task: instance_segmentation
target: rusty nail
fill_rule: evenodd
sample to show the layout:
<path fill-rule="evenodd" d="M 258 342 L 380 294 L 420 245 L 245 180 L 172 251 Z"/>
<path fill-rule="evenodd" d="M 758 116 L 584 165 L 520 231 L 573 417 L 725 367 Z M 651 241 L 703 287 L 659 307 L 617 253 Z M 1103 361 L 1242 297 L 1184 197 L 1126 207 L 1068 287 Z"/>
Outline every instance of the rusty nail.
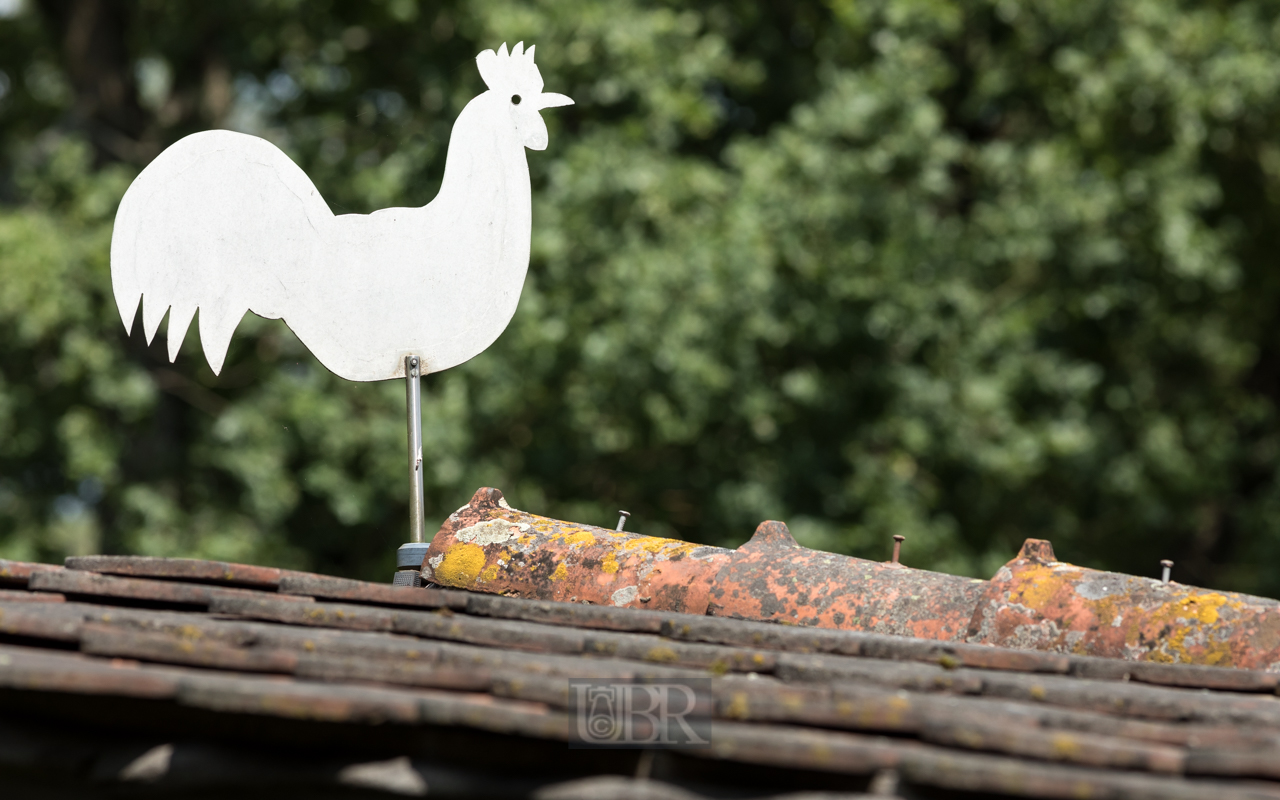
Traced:
<path fill-rule="evenodd" d="M 629 517 L 630 513 L 624 510 L 619 511 L 620 516 L 614 531 L 623 532 L 626 521 Z"/>
<path fill-rule="evenodd" d="M 893 535 L 894 545 L 893 549 L 892 562 L 894 565 L 899 563 L 902 542 L 905 541 L 905 536 L 901 535 Z"/>
<path fill-rule="evenodd" d="M 1163 559 L 1160 563 L 1163 569 L 1162 582 L 1166 583 L 1170 582 L 1171 572 L 1174 562 L 1168 559 Z"/>

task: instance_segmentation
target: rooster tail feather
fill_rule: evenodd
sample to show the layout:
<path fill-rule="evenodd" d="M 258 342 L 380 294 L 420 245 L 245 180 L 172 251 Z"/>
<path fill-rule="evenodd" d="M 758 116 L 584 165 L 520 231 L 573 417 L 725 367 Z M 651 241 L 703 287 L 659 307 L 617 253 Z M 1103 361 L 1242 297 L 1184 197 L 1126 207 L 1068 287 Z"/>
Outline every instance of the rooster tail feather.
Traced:
<path fill-rule="evenodd" d="M 232 335 L 246 312 L 247 308 L 240 308 L 238 314 L 224 303 L 213 303 L 200 306 L 198 329 L 208 364 L 215 375 L 219 375 L 224 364 Z"/>
<path fill-rule="evenodd" d="M 142 292 L 135 274 L 132 255 L 133 243 L 128 237 L 120 234 L 121 230 L 126 230 L 131 223 L 132 211 L 132 185 L 121 201 L 111 242 L 111 272 L 113 293 L 127 336 L 131 333 L 142 297 Z"/>
<path fill-rule="evenodd" d="M 145 337 L 148 345 L 152 343 L 166 312 L 170 305 L 161 301 L 157 298 L 143 298 L 143 320 Z"/>
<path fill-rule="evenodd" d="M 194 304 L 186 304 L 176 303 L 170 308 L 167 335 L 168 354 L 170 362 L 174 362 L 196 312 L 197 308 Z"/>
<path fill-rule="evenodd" d="M 142 298 L 141 291 L 122 291 L 117 287 L 115 293 L 115 297 L 120 316 L 127 335 L 131 334 L 133 326 L 137 316 L 137 311 Z"/>

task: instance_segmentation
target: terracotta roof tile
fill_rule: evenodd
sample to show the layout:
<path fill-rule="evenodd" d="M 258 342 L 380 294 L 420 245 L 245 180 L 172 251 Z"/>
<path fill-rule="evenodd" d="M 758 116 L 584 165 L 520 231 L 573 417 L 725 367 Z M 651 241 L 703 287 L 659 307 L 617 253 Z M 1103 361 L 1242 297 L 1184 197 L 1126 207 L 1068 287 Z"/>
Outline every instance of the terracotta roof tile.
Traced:
<path fill-rule="evenodd" d="M 497 489 L 484 488 L 445 521 L 423 558 L 421 577 L 435 584 L 485 593 L 703 616 L 777 622 L 800 626 L 921 638 L 946 643 L 988 645 L 1156 664 L 1177 663 L 1257 669 L 1280 668 L 1280 601 L 1095 570 L 1057 561 L 1049 542 L 1033 539 L 989 581 L 960 577 L 808 549 L 798 545 L 782 522 L 763 521 L 750 540 L 734 551 L 555 520 L 511 508 Z M 1115 667 L 1095 663 L 1094 669 L 1105 672 Z"/>

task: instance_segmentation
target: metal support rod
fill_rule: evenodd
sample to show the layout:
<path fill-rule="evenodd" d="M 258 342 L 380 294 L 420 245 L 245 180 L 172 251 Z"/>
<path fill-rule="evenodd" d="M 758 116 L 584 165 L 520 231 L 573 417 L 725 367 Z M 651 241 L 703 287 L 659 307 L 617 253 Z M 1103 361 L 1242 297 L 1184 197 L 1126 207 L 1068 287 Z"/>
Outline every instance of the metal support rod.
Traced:
<path fill-rule="evenodd" d="M 424 492 L 422 450 L 420 363 L 418 356 L 406 356 L 405 361 L 407 405 L 408 452 L 410 479 L 410 542 L 421 543 L 424 539 Z"/>
<path fill-rule="evenodd" d="M 1170 583 L 1171 571 L 1175 563 L 1171 560 L 1165 559 L 1160 562 L 1162 569 L 1162 583 Z"/>
<path fill-rule="evenodd" d="M 891 563 L 896 565 L 900 563 L 900 556 L 902 543 L 905 541 L 905 536 L 898 534 L 900 535 L 893 535 L 894 547 L 893 545 L 892 559 Z"/>

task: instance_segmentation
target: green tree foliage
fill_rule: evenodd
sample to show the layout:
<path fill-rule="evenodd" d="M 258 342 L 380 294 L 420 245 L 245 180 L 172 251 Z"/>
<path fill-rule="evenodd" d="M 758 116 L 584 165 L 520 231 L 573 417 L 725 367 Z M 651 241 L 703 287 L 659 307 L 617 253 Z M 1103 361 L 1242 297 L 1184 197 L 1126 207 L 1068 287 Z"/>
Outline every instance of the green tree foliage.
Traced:
<path fill-rule="evenodd" d="M 120 326 L 110 293 L 107 251 L 115 205 L 133 174 L 170 141 L 216 125 L 265 135 L 300 162 L 338 213 L 429 202 L 438 186 L 452 120 L 482 85 L 470 59 L 503 41 L 535 43 L 547 88 L 574 96 L 577 106 L 547 112 L 551 147 L 529 157 L 534 183 L 534 255 L 518 313 L 506 334 L 483 356 L 424 382 L 429 527 L 484 485 L 500 486 L 518 508 L 603 525 L 623 506 L 641 531 L 736 546 L 762 518 L 784 518 L 807 545 L 883 559 L 892 533 L 907 534 L 907 563 L 985 577 L 1029 536 L 1051 539 L 1064 559 L 1149 575 L 1168 556 L 1184 580 L 1276 595 L 1280 549 L 1280 275 L 1273 265 L 1280 195 L 1280 7 L 1273 2 L 840 0 L 771 4 L 477 0 L 463 4 L 262 0 L 192 4 L 31 0 L 0 23 L 0 555 L 44 559 L 85 551 L 184 554 L 300 566 L 383 579 L 406 526 L 402 385 L 345 383 L 325 372 L 281 323 L 245 318 L 221 378 L 207 370 L 193 330 L 176 363 Z"/>

